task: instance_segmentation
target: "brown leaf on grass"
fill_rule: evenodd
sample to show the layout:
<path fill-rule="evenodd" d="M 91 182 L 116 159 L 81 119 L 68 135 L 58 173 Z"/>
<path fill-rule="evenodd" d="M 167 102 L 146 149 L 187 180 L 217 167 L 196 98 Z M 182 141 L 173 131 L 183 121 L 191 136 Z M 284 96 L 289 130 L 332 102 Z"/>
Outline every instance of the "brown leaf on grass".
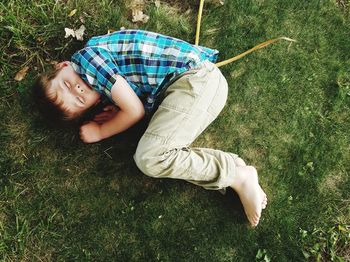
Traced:
<path fill-rule="evenodd" d="M 137 22 L 147 23 L 149 19 L 149 16 L 145 15 L 142 10 L 133 10 L 133 14 L 131 15 L 133 15 L 132 22 L 136 23 Z"/>
<path fill-rule="evenodd" d="M 36 38 L 38 39 L 36 39 L 38 43 L 43 43 L 44 42 L 44 38 L 40 36 L 38 37 Z"/>
<path fill-rule="evenodd" d="M 132 0 L 129 5 L 130 10 L 131 8 L 132 16 L 132 22 L 136 23 L 139 22 L 143 23 L 147 23 L 150 17 L 143 13 L 143 10 L 145 6 L 145 4 L 144 0 Z"/>
<path fill-rule="evenodd" d="M 82 14 L 81 16 L 80 14 L 79 19 L 81 22 L 81 23 L 85 23 L 85 18 Z"/>
<path fill-rule="evenodd" d="M 90 18 L 93 16 L 91 15 L 90 14 L 86 12 L 82 12 L 81 14 L 80 12 L 79 19 L 82 24 L 85 24 L 86 20 L 88 19 L 86 18 Z"/>
<path fill-rule="evenodd" d="M 14 80 L 18 81 L 22 81 L 24 79 L 28 72 L 29 68 L 29 66 L 26 66 L 24 67 L 19 71 L 16 73 Z"/>

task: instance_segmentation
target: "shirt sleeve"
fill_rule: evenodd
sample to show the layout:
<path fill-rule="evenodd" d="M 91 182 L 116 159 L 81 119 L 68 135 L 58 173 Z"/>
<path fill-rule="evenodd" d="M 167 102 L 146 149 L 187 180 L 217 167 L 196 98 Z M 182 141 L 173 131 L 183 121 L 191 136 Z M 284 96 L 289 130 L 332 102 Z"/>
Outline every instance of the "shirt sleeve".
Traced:
<path fill-rule="evenodd" d="M 118 66 L 111 55 L 109 51 L 103 48 L 99 47 L 86 47 L 73 54 L 71 61 L 73 69 L 80 75 L 83 80 L 87 82 L 90 86 L 98 92 L 107 96 L 114 104 L 111 94 L 111 90 L 113 86 L 116 81 L 116 74 L 119 74 L 119 70 Z"/>
<path fill-rule="evenodd" d="M 214 49 L 209 48 L 201 46 L 195 46 L 200 50 L 201 54 L 201 59 L 203 60 L 207 60 L 207 58 L 210 62 L 215 63 L 217 60 L 218 59 L 219 51 Z"/>

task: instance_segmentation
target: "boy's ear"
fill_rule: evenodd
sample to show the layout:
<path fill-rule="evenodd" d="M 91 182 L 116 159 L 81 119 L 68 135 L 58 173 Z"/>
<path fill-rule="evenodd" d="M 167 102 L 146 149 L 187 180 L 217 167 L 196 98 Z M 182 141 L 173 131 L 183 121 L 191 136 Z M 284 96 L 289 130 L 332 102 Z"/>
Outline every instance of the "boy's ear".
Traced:
<path fill-rule="evenodd" d="M 70 65 L 70 61 L 63 61 L 59 63 L 58 62 L 55 66 L 55 69 L 60 69 L 69 65 Z"/>

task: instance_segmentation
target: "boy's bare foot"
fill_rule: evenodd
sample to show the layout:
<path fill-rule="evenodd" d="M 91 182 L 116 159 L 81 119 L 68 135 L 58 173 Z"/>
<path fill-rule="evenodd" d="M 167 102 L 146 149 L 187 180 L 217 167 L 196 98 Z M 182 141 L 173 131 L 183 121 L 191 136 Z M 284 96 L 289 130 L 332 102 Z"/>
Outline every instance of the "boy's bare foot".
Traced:
<path fill-rule="evenodd" d="M 267 203 L 267 199 L 266 195 L 260 186 L 258 182 L 258 178 L 257 173 L 255 168 L 251 166 L 239 165 L 237 162 L 236 171 L 236 175 L 234 183 L 231 187 L 236 191 L 239 196 L 250 224 L 254 227 L 258 225 L 261 215 L 262 209 L 266 208 Z"/>
<path fill-rule="evenodd" d="M 238 157 L 235 160 L 235 164 L 238 166 L 247 166 L 245 162 L 242 158 Z M 262 209 L 265 209 L 267 204 L 267 197 L 265 193 L 263 191 L 264 196 L 262 204 Z"/>

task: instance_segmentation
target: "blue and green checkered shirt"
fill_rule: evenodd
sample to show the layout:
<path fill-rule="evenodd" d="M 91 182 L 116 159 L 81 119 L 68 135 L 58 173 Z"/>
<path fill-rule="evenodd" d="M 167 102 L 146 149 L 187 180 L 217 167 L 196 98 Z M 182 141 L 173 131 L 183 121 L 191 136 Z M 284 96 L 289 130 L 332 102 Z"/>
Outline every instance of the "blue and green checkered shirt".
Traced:
<path fill-rule="evenodd" d="M 122 30 L 106 35 L 94 37 L 89 40 L 84 48 L 74 53 L 71 60 L 73 68 L 81 77 L 86 82 L 101 94 L 107 96 L 113 103 L 117 104 L 111 97 L 111 90 L 116 80 L 116 75 L 120 75 L 125 78 L 128 83 L 143 102 L 147 110 L 151 110 L 159 92 L 175 77 L 184 72 L 197 67 L 203 61 L 208 60 L 212 62 L 216 61 L 219 51 L 200 46 L 195 46 L 182 40 L 156 33 L 139 30 Z"/>

